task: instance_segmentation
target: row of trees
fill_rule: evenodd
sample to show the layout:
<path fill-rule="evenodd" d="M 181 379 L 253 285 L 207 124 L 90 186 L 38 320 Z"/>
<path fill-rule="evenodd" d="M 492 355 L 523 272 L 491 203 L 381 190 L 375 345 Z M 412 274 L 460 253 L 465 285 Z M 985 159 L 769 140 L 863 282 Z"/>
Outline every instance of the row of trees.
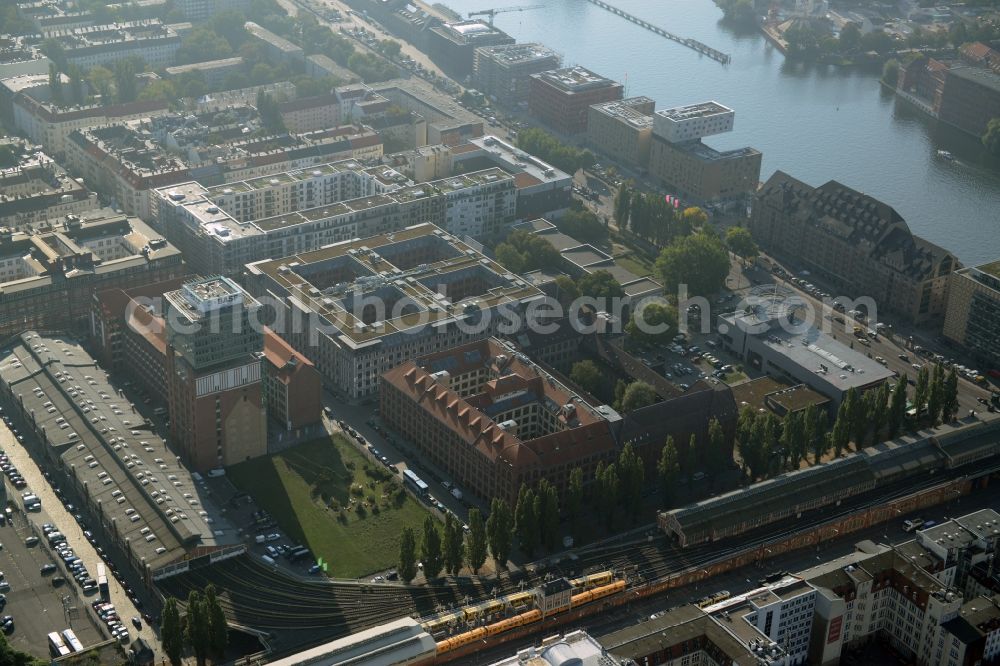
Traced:
<path fill-rule="evenodd" d="M 618 189 L 614 203 L 614 217 L 619 229 L 626 230 L 658 246 L 664 245 L 679 237 L 689 235 L 692 229 L 707 221 L 707 217 L 699 208 L 689 208 L 679 213 L 661 194 L 645 192 L 635 189 L 629 183 L 623 183 Z"/>
<path fill-rule="evenodd" d="M 443 535 L 438 529 L 436 520 L 431 516 L 427 516 L 424 522 L 421 541 L 419 546 L 420 564 L 427 580 L 435 578 L 443 571 L 455 576 L 466 563 L 476 574 L 486 561 L 488 547 L 492 542 L 479 509 L 469 510 L 469 534 L 466 540 L 463 528 L 450 513 L 446 514 Z M 416 577 L 418 569 L 417 562 L 418 546 L 413 528 L 405 527 L 402 533 L 399 554 L 398 573 L 402 581 L 409 583 Z M 495 524 L 492 529 L 498 529 Z"/>
<path fill-rule="evenodd" d="M 855 24 L 847 24 L 841 31 L 839 36 L 834 36 L 827 25 L 821 22 L 810 23 L 802 21 L 797 23 L 784 32 L 783 37 L 788 46 L 787 51 L 789 56 L 809 59 L 814 58 L 837 55 L 845 56 L 858 53 L 875 52 L 879 54 L 889 54 L 900 46 L 884 31 L 877 29 L 863 35 Z"/>
<path fill-rule="evenodd" d="M 729 466 L 732 459 L 731 452 L 724 430 L 717 419 L 712 419 L 709 424 L 708 441 L 704 448 L 699 448 L 696 435 L 692 434 L 685 447 L 678 446 L 673 437 L 669 435 L 661 450 L 657 464 L 657 474 L 664 505 L 671 505 L 677 498 L 677 487 L 682 475 L 689 475 L 699 466 L 713 474 L 724 471 Z"/>
<path fill-rule="evenodd" d="M 811 405 L 802 411 L 788 412 L 782 420 L 770 412 L 759 414 L 749 407 L 744 407 L 739 416 L 736 434 L 743 469 L 751 481 L 794 469 L 811 453 L 816 465 L 830 451 L 837 458 L 853 444 L 855 450 L 899 435 L 905 426 L 908 407 L 916 413 L 915 426 L 923 423 L 932 425 L 953 419 L 958 409 L 958 376 L 953 368 L 946 376 L 943 366 L 935 365 L 932 372 L 927 366 L 922 367 L 916 381 L 912 403 L 908 402 L 908 382 L 904 376 L 891 390 L 887 383 L 863 393 L 853 387 L 849 389 L 838 410 L 832 429 L 828 430 L 826 411 Z"/>
<path fill-rule="evenodd" d="M 213 585 L 209 584 L 201 593 L 193 589 L 189 594 L 184 615 L 182 617 L 176 598 L 168 597 L 165 603 L 161 620 L 161 636 L 164 651 L 172 666 L 179 666 L 182 662 L 182 657 L 185 647 L 190 648 L 194 654 L 199 666 L 205 665 L 210 657 L 216 663 L 223 661 L 228 643 L 228 623 Z"/>
<path fill-rule="evenodd" d="M 421 566 L 426 579 L 436 578 L 442 571 L 455 575 L 466 565 L 477 575 L 490 554 L 499 568 L 506 567 L 516 539 L 521 550 L 530 557 L 539 547 L 551 551 L 559 547 L 560 519 L 563 508 L 570 521 L 572 531 L 578 534 L 584 515 L 584 505 L 588 500 L 610 531 L 621 511 L 632 522 L 639 516 L 645 479 L 644 463 L 631 444 L 626 444 L 616 461 L 598 464 L 589 487 L 589 497 L 585 492 L 585 475 L 581 467 L 570 470 L 562 508 L 557 490 L 546 478 L 535 486 L 521 485 L 514 509 L 502 498 L 493 498 L 488 521 L 484 521 L 479 509 L 470 509 L 468 519 L 469 533 L 465 535 L 460 524 L 447 513 L 442 534 L 433 516 L 426 517 L 419 544 L 414 529 L 407 527 L 402 531 L 399 551 L 398 574 L 403 582 L 412 582 Z M 718 421 L 713 421 L 712 441 L 723 437 Z"/>
<path fill-rule="evenodd" d="M 604 241 L 608 238 L 608 227 L 601 222 L 597 215 L 583 206 L 581 202 L 574 199 L 569 209 L 560 217 L 554 220 L 556 227 L 562 232 L 583 243 L 592 243 Z"/>
<path fill-rule="evenodd" d="M 782 420 L 771 412 L 758 413 L 750 406 L 743 407 L 738 419 L 736 435 L 738 449 L 744 472 L 752 481 L 798 467 L 807 454 L 812 453 L 817 463 L 829 447 L 827 439 L 827 419 L 825 410 L 810 405 L 805 411 L 789 411 Z"/>
<path fill-rule="evenodd" d="M 552 135 L 538 128 L 527 128 L 520 132 L 517 139 L 517 145 L 526 152 L 536 156 L 562 170 L 573 175 L 577 170 L 591 166 L 596 162 L 596 158 L 591 151 L 565 144 Z"/>

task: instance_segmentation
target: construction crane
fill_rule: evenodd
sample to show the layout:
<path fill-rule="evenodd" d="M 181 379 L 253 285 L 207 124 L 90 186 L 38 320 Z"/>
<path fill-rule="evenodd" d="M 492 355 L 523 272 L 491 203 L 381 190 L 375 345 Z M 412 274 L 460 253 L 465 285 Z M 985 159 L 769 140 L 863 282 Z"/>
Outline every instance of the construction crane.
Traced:
<path fill-rule="evenodd" d="M 493 25 L 495 15 L 503 13 L 525 11 L 543 8 L 545 5 L 523 5 L 521 6 L 515 6 L 500 8 L 493 8 L 485 10 L 475 11 L 468 14 L 469 18 L 477 16 L 487 16 L 489 26 Z"/>

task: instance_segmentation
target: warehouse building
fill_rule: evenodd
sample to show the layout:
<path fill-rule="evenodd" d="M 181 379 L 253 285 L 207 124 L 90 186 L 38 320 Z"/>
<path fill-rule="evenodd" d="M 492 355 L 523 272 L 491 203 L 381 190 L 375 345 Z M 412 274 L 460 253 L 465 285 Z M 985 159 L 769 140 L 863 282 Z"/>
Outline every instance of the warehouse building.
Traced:
<path fill-rule="evenodd" d="M 202 483 L 183 466 L 92 358 L 79 344 L 67 338 L 47 337 L 30 330 L 18 336 L 0 363 L 0 385 L 4 402 L 30 425 L 30 435 L 38 438 L 43 465 L 51 471 L 54 483 L 72 485 L 114 546 L 147 583 L 170 574 L 171 567 L 192 556 L 213 554 L 213 562 L 246 552 L 240 534 L 216 506 Z"/>
<path fill-rule="evenodd" d="M 849 390 L 853 388 L 861 392 L 877 387 L 885 381 L 894 376 L 893 372 L 865 354 L 853 350 L 816 328 L 798 321 L 783 305 L 760 305 L 748 313 L 735 313 L 720 316 L 720 340 L 724 349 L 743 360 L 752 368 L 791 384 L 804 384 L 829 399 L 832 411 L 838 408 Z"/>
<path fill-rule="evenodd" d="M 812 187 L 778 170 L 759 190 L 754 201 L 749 227 L 759 245 L 774 256 L 790 259 L 797 266 L 810 271 L 826 284 L 844 294 L 870 296 L 881 308 L 895 312 L 914 322 L 926 322 L 941 318 L 945 314 L 949 275 L 962 266 L 957 258 L 949 252 L 913 234 L 900 214 L 889 205 L 835 181 L 830 181 L 819 187 Z"/>

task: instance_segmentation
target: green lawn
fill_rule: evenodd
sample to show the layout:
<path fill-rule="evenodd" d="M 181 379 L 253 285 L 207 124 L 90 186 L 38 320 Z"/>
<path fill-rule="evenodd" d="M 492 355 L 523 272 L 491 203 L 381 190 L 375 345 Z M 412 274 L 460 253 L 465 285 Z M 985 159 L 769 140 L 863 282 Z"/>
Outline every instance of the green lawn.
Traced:
<path fill-rule="evenodd" d="M 655 270 L 654 264 L 638 253 L 633 253 L 628 255 L 623 255 L 615 258 L 615 262 L 622 267 L 640 277 L 648 276 L 653 274 Z"/>
<path fill-rule="evenodd" d="M 340 435 L 303 443 L 277 455 L 251 460 L 229 469 L 228 476 L 237 487 L 253 496 L 261 508 L 266 509 L 290 538 L 309 547 L 314 555 L 329 563 L 328 576 L 354 578 L 394 566 L 397 560 L 399 536 L 403 527 L 410 525 L 419 533 L 427 512 L 423 506 L 402 490 L 401 483 L 382 466 L 368 460 Z"/>

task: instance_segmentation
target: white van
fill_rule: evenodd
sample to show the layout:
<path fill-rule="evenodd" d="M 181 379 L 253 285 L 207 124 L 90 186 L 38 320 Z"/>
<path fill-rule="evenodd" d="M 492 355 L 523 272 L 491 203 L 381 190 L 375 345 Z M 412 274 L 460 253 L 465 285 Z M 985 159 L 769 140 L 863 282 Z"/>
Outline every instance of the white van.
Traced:
<path fill-rule="evenodd" d="M 261 555 L 261 560 L 267 564 L 274 566 L 275 564 L 275 560 L 271 557 L 267 555 Z"/>

